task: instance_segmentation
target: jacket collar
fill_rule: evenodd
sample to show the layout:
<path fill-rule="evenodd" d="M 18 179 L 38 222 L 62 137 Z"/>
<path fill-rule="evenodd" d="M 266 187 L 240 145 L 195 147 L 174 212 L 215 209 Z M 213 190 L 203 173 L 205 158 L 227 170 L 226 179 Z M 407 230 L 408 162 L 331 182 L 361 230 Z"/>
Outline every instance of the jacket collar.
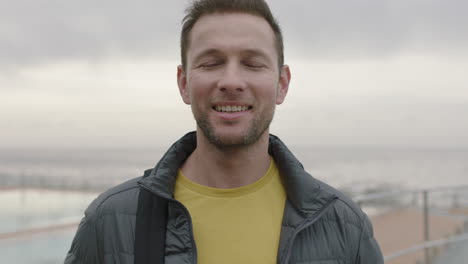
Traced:
<path fill-rule="evenodd" d="M 322 188 L 322 183 L 314 178 L 307 172 L 305 171 L 303 166 L 296 158 L 279 138 L 273 135 L 270 135 L 269 142 L 269 152 L 275 161 L 281 175 L 288 199 L 292 206 L 306 216 L 313 215 L 332 200 L 336 198 L 336 195 Z"/>
<path fill-rule="evenodd" d="M 323 189 L 319 181 L 313 178 L 310 174 L 306 172 L 301 164 L 278 137 L 270 134 L 269 141 L 269 152 L 275 161 L 281 175 L 288 199 L 290 204 L 302 214 L 307 217 L 316 213 L 326 204 L 335 198 L 335 195 Z M 139 183 L 143 186 L 156 194 L 168 199 L 173 199 L 173 192 L 177 175 L 179 169 L 196 147 L 196 132 L 190 132 L 174 143 L 164 155 L 152 171 L 140 179 Z"/>

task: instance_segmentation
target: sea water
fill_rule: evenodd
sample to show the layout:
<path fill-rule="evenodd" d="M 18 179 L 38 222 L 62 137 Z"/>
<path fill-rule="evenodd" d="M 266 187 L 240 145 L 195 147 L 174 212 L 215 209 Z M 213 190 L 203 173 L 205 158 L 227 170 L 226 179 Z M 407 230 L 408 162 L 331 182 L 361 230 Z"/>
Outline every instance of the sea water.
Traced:
<path fill-rule="evenodd" d="M 292 146 L 291 150 L 308 171 L 315 177 L 339 188 L 346 188 L 352 186 L 359 186 L 362 190 L 377 185 L 399 186 L 403 188 L 421 188 L 468 184 L 468 149 L 432 149 L 378 148 L 309 148 Z M 0 186 L 11 185 L 42 185 L 75 187 L 81 189 L 96 186 L 98 190 L 105 189 L 128 179 L 142 175 L 143 171 L 153 167 L 164 153 L 165 149 L 101 149 L 97 150 L 81 149 L 57 150 L 39 150 L 0 150 Z"/>

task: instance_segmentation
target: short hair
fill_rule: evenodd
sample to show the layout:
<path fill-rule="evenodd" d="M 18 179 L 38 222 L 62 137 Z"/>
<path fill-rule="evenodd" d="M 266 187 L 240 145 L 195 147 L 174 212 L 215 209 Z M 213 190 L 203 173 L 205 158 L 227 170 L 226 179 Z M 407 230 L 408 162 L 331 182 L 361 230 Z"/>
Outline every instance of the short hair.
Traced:
<path fill-rule="evenodd" d="M 273 30 L 275 37 L 275 46 L 277 50 L 279 67 L 283 66 L 284 62 L 284 50 L 282 33 L 279 24 L 273 16 L 267 3 L 263 0 L 194 0 L 191 4 L 185 11 L 185 16 L 182 21 L 182 27 L 180 43 L 181 51 L 181 59 L 182 65 L 186 70 L 187 57 L 187 53 L 190 43 L 190 32 L 195 24 L 202 16 L 217 13 L 245 13 L 261 17 L 265 19 Z"/>

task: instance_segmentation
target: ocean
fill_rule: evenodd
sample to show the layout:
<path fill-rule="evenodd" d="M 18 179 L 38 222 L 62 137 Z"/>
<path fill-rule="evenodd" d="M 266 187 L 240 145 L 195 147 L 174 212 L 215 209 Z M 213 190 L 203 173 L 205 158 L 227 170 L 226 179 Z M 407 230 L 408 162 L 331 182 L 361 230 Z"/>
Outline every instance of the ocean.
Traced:
<path fill-rule="evenodd" d="M 426 188 L 464 184 L 468 184 L 468 149 L 419 149 L 389 148 L 315 148 L 291 147 L 291 150 L 313 176 L 334 186 L 341 189 L 351 189 L 359 191 L 376 188 Z M 164 153 L 165 149 L 92 149 L 43 150 L 36 149 L 32 150 L 0 150 L 0 186 L 38 186 L 63 187 L 102 190 L 131 178 L 142 175 L 143 171 L 153 167 Z"/>
<path fill-rule="evenodd" d="M 77 223 L 82 216 L 85 208 L 100 192 L 116 184 L 141 175 L 145 169 L 152 168 L 163 154 L 164 149 L 72 149 L 52 150 L 40 149 L 24 150 L 0 150 L 0 204 L 2 211 L 0 216 L 0 254 L 5 263 L 31 264 L 62 263 L 71 242 L 75 229 L 71 228 L 55 230 L 51 232 L 2 238 L 1 234 L 70 223 Z M 468 185 L 468 149 L 416 149 L 394 148 L 315 148 L 291 147 L 292 151 L 310 173 L 315 177 L 352 195 L 363 193 L 401 189 L 429 188 Z"/>

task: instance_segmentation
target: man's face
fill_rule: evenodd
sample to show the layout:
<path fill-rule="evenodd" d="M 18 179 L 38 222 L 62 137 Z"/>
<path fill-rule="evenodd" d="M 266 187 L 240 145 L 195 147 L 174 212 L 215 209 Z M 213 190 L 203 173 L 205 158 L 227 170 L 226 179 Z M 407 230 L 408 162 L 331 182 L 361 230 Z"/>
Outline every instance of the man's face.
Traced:
<path fill-rule="evenodd" d="M 268 129 L 273 117 L 275 105 L 282 103 L 287 93 L 290 77 L 289 68 L 285 66 L 278 70 L 278 57 L 275 45 L 274 33 L 267 22 L 262 18 L 248 14 L 236 13 L 205 15 L 196 22 L 190 34 L 190 44 L 187 54 L 187 63 L 185 71 L 182 66 L 178 66 L 178 82 L 181 95 L 186 104 L 190 104 L 197 123 L 197 130 L 202 132 L 209 142 L 219 147 L 230 147 L 250 145 L 256 142 L 261 136 L 267 136 Z"/>

